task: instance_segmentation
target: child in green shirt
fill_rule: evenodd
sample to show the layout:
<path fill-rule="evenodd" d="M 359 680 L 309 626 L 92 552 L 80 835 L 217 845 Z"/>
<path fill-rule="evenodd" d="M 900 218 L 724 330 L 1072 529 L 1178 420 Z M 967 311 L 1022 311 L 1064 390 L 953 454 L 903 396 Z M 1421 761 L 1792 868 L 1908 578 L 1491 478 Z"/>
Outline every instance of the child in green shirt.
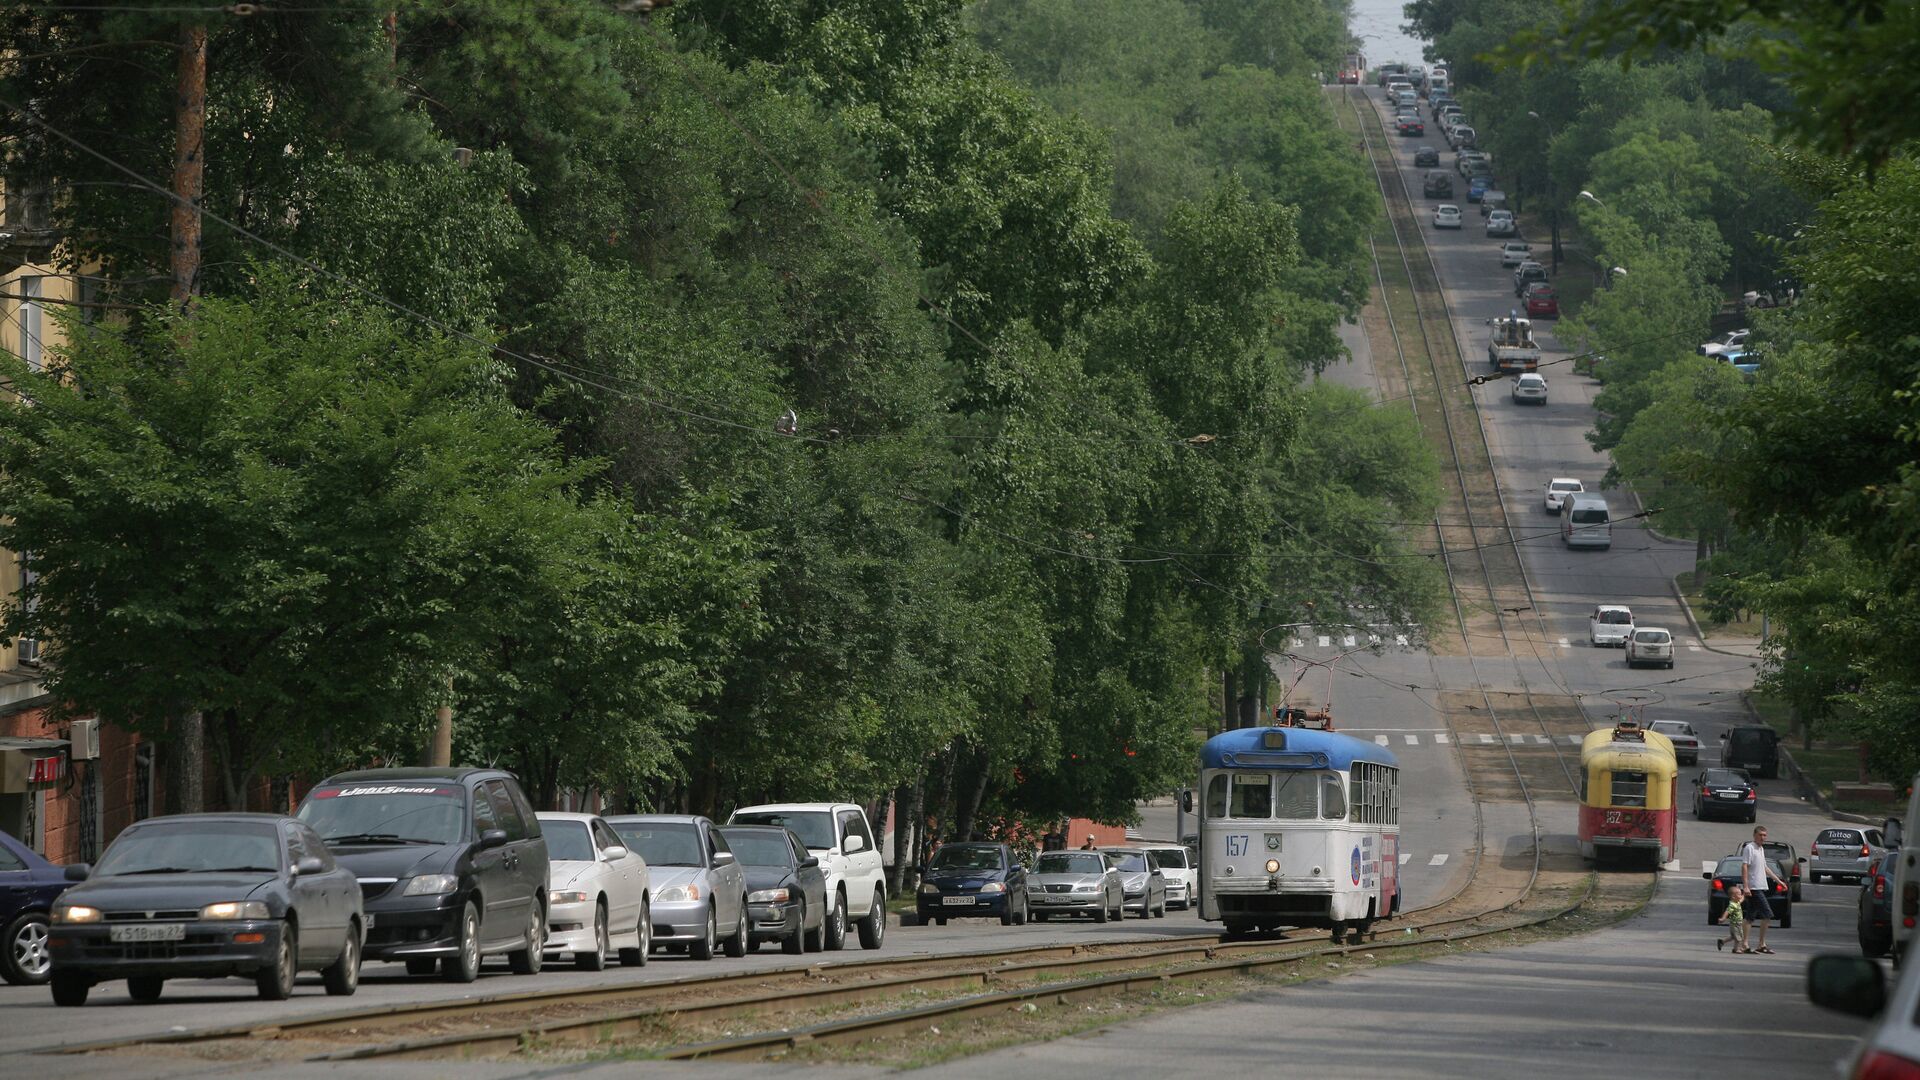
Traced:
<path fill-rule="evenodd" d="M 1743 903 L 1745 896 L 1745 887 L 1737 883 L 1728 888 L 1728 902 L 1721 918 L 1728 925 L 1729 933 L 1725 939 L 1716 939 L 1716 949 L 1721 950 L 1729 943 L 1735 944 L 1735 953 L 1746 952 L 1746 927 Z"/>

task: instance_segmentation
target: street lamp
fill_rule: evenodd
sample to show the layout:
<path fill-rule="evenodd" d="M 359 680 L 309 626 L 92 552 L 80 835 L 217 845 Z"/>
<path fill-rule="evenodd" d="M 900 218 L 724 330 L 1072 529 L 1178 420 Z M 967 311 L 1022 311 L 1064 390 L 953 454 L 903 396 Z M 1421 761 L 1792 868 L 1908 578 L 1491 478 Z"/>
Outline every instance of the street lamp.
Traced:
<path fill-rule="evenodd" d="M 1592 202 L 1597 205 L 1604 207 L 1605 204 L 1600 200 L 1590 191 L 1583 190 L 1578 193 L 1579 197 Z"/>

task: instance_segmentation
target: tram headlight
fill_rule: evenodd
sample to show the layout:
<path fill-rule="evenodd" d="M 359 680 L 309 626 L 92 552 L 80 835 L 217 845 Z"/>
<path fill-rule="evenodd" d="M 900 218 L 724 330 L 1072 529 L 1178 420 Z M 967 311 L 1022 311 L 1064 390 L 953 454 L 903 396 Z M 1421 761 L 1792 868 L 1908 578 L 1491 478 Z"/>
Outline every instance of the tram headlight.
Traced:
<path fill-rule="evenodd" d="M 1277 874 L 1280 867 L 1280 862 L 1276 859 L 1268 859 L 1265 864 L 1265 869 L 1268 874 Z"/>

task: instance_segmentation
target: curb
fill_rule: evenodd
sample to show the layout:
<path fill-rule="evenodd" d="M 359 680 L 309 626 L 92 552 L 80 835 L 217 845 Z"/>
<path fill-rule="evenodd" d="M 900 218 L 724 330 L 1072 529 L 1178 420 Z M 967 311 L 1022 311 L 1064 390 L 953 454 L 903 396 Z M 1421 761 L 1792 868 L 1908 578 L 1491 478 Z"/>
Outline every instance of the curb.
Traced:
<path fill-rule="evenodd" d="M 1678 604 L 1683 612 L 1694 635 L 1704 649 L 1719 654 L 1748 660 L 1758 664 L 1761 658 L 1744 653 L 1734 652 L 1712 645 L 1702 630 L 1683 592 L 1676 581 L 1669 578 L 1669 585 Z"/>
<path fill-rule="evenodd" d="M 1801 797 L 1813 803 L 1823 812 L 1836 819 L 1862 825 L 1879 825 L 1882 820 L 1851 812 L 1841 812 L 1833 809 L 1830 801 L 1808 777 L 1787 748 L 1783 739 L 1778 748 L 1778 755 Z M 1750 718 L 1755 724 L 1770 727 L 1762 718 L 1746 693 L 1742 693 L 1740 699 Z"/>

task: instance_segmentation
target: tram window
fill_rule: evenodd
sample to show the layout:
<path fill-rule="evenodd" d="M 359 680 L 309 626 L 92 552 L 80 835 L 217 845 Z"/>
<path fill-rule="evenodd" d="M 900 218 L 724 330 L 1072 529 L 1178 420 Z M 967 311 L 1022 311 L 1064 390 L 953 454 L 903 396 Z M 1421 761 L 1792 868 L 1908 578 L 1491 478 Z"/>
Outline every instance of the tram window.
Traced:
<path fill-rule="evenodd" d="M 1257 818 L 1264 819 L 1272 817 L 1272 792 L 1271 777 L 1264 774 L 1235 774 L 1233 778 L 1229 816 L 1236 818 Z"/>
<path fill-rule="evenodd" d="M 1228 777 L 1224 774 L 1212 776 L 1208 788 L 1206 806 L 1206 814 L 1209 819 L 1225 818 L 1227 814 L 1227 797 Z"/>
<path fill-rule="evenodd" d="M 1350 780 L 1353 821 L 1365 823 L 1371 808 L 1368 795 L 1371 784 L 1367 765 L 1363 763 L 1356 763 Z"/>
<path fill-rule="evenodd" d="M 1620 807 L 1643 807 L 1647 805 L 1647 774 L 1643 772 L 1627 772 L 1617 771 L 1612 773 L 1612 785 L 1611 789 L 1612 805 Z"/>
<path fill-rule="evenodd" d="M 1285 772 L 1276 775 L 1279 787 L 1275 802 L 1276 807 L 1275 816 L 1281 819 L 1300 820 L 1310 820 L 1317 817 L 1318 804 L 1317 789 L 1319 774 L 1306 772 Z"/>
<path fill-rule="evenodd" d="M 1321 774 L 1322 784 L 1321 816 L 1325 819 L 1342 819 L 1346 817 L 1345 785 L 1342 777 L 1333 773 Z"/>

